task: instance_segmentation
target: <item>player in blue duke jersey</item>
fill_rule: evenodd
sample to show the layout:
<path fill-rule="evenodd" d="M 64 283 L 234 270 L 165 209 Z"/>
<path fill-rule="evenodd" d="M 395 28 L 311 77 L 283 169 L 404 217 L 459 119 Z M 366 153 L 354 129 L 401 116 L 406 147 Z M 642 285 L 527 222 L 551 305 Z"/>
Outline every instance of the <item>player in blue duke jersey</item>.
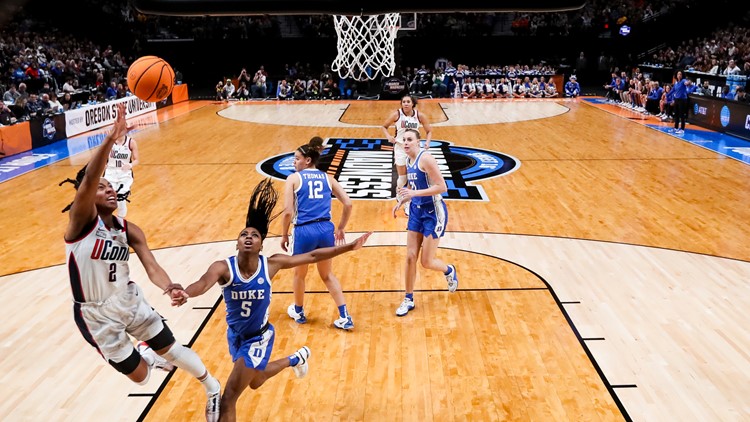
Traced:
<path fill-rule="evenodd" d="M 308 144 L 301 146 L 295 151 L 294 166 L 296 171 L 287 178 L 284 196 L 285 209 L 282 218 L 282 233 L 281 246 L 284 251 L 291 250 L 293 255 L 303 254 L 315 249 L 344 243 L 346 225 L 351 215 L 352 203 L 348 195 L 336 180 L 316 167 L 324 141 L 319 137 L 313 137 Z M 354 329 L 353 319 L 348 312 L 340 283 L 333 273 L 331 260 L 325 260 L 317 263 L 318 272 L 335 302 L 339 312 L 339 318 L 334 321 L 334 327 L 346 330 Z M 290 304 L 287 311 L 288 315 L 298 323 L 307 323 L 307 317 L 304 310 L 305 279 L 308 271 L 307 264 L 295 268 L 293 285 L 294 295 L 294 303 Z M 332 194 L 343 204 L 343 210 L 337 229 L 331 221 Z M 294 226 L 290 243 L 289 230 L 292 223 Z"/>
<path fill-rule="evenodd" d="M 279 270 L 329 260 L 335 256 L 361 248 L 371 233 L 366 234 L 348 244 L 313 250 L 307 253 L 296 255 L 277 254 L 267 257 L 261 254 L 263 242 L 267 235 L 270 222 L 276 217 L 272 214 L 278 197 L 270 179 L 265 179 L 254 189 L 250 202 L 245 228 L 240 232 L 237 242 L 237 255 L 212 263 L 200 279 L 186 288 L 185 293 L 190 297 L 201 295 L 218 283 L 222 289 L 227 312 L 227 339 L 234 364 L 221 397 L 221 420 L 236 421 L 236 402 L 245 388 L 257 389 L 267 380 L 290 366 L 298 378 L 304 377 L 308 371 L 309 348 L 304 346 L 289 356 L 269 362 L 274 342 L 275 332 L 274 326 L 268 322 L 272 291 L 271 280 Z M 181 305 L 186 302 L 186 298 L 177 304 Z"/>
<path fill-rule="evenodd" d="M 421 263 L 424 268 L 440 271 L 445 275 L 449 292 L 455 292 L 458 286 L 457 269 L 452 265 L 447 265 L 436 257 L 440 238 L 444 235 L 448 219 L 447 209 L 441 194 L 447 191 L 447 186 L 434 157 L 426 150 L 421 150 L 419 142 L 420 134 L 415 130 L 407 130 L 404 135 L 404 147 L 407 157 L 407 187 L 400 188 L 399 195 L 402 199 L 393 209 L 394 219 L 398 209 L 406 202 L 411 200 L 407 233 L 407 254 L 405 276 L 405 297 L 396 311 L 396 316 L 404 316 L 415 307 L 413 295 L 416 278 L 416 262 L 421 250 Z"/>

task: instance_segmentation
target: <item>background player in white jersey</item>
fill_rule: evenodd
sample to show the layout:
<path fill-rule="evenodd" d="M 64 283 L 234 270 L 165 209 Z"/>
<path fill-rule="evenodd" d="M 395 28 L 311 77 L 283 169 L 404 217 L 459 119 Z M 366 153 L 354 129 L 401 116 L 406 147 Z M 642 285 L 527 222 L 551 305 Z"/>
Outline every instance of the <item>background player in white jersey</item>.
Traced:
<path fill-rule="evenodd" d="M 395 164 L 398 175 L 396 186 L 396 192 L 398 195 L 398 189 L 406 185 L 406 156 L 403 146 L 403 136 L 407 129 L 419 130 L 420 126 L 425 128 L 425 139 L 424 148 L 428 150 L 432 136 L 432 129 L 428 119 L 424 114 L 417 111 L 417 98 L 408 94 L 401 99 L 401 107 L 390 115 L 383 125 L 383 129 L 386 136 L 389 141 L 394 144 L 394 152 Z M 389 128 L 395 125 L 396 131 L 395 136 L 390 134 Z"/>
<path fill-rule="evenodd" d="M 405 277 L 405 298 L 395 312 L 397 316 L 404 316 L 415 307 L 413 295 L 416 278 L 416 263 L 421 251 L 421 263 L 424 268 L 440 271 L 444 274 L 450 292 L 455 292 L 458 286 L 457 269 L 452 265 L 447 265 L 436 257 L 439 242 L 445 231 L 448 220 L 447 209 L 441 195 L 448 190 L 435 159 L 428 151 L 421 151 L 419 147 L 419 132 L 409 129 L 404 135 L 404 147 L 407 155 L 408 187 L 399 189 L 404 202 L 399 202 L 393 210 L 393 216 L 402 204 L 411 198 L 409 218 L 407 229 L 407 251 Z"/>
<path fill-rule="evenodd" d="M 129 247 L 133 248 L 145 268 L 150 280 L 172 298 L 173 304 L 177 304 L 185 294 L 181 286 L 173 283 L 154 257 L 147 244 L 145 236 L 139 227 L 113 215 L 117 207 L 115 190 L 107 180 L 100 177 L 104 170 L 108 155 L 116 139 L 123 137 L 127 131 L 125 116 L 126 109 L 124 103 L 117 105 L 117 116 L 112 130 L 76 182 L 77 193 L 70 207 L 70 217 L 64 236 L 66 243 L 66 256 L 74 302 L 74 319 L 83 337 L 110 365 L 136 383 L 143 385 L 148 381 L 152 367 L 171 370 L 173 364 L 194 376 L 202 383 L 208 397 L 206 416 L 209 421 L 219 420 L 220 383 L 210 374 L 196 353 L 176 342 L 171 330 L 165 325 L 160 315 L 145 301 L 142 291 L 129 277 Z M 136 350 L 128 335 L 143 341 Z"/>
<path fill-rule="evenodd" d="M 127 213 L 127 203 L 133 181 L 133 173 L 132 168 L 139 163 L 139 155 L 137 143 L 132 137 L 126 135 L 116 140 L 110 151 L 104 176 L 114 188 L 117 194 L 117 215 L 121 218 L 125 218 Z"/>
<path fill-rule="evenodd" d="M 351 214 L 352 202 L 344 190 L 334 178 L 316 168 L 324 140 L 319 137 L 313 137 L 308 144 L 301 146 L 295 151 L 294 162 L 295 172 L 288 177 L 285 186 L 281 246 L 284 251 L 292 250 L 292 255 L 300 255 L 322 247 L 330 247 L 336 244 L 343 244 L 345 240 L 345 228 Z M 347 330 L 354 328 L 352 317 L 348 313 L 340 283 L 332 271 L 332 260 L 325 260 L 317 263 L 318 272 L 338 307 L 339 318 L 334 321 L 334 327 Z M 304 309 L 305 280 L 308 270 L 307 264 L 295 267 L 293 285 L 294 303 L 290 304 L 287 311 L 288 315 L 298 323 L 307 323 L 307 318 Z M 332 194 L 343 204 L 343 210 L 337 230 L 331 221 L 331 210 Z M 290 224 L 294 224 L 291 245 L 289 239 Z"/>
<path fill-rule="evenodd" d="M 298 378 L 304 377 L 307 372 L 310 349 L 304 346 L 291 355 L 269 362 L 275 338 L 275 328 L 268 321 L 272 292 L 271 280 L 279 270 L 324 261 L 346 252 L 360 249 L 372 232 L 368 233 L 348 244 L 315 250 L 298 255 L 275 254 L 269 257 L 262 255 L 261 251 L 278 197 L 270 179 L 266 179 L 255 188 L 251 198 L 245 227 L 240 233 L 236 244 L 237 254 L 226 259 L 212 263 L 200 279 L 187 287 L 186 291 L 190 298 L 204 293 L 217 283 L 222 287 L 227 313 L 227 338 L 234 365 L 225 386 L 221 401 L 221 411 L 222 421 L 236 421 L 236 403 L 245 388 L 257 389 L 267 380 L 290 366 Z M 186 303 L 184 298 L 179 304 Z"/>

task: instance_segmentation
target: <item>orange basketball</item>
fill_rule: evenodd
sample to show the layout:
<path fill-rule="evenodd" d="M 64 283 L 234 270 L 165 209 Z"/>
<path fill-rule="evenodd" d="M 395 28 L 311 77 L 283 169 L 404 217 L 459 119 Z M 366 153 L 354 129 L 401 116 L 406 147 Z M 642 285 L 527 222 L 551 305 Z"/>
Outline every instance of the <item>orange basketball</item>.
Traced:
<path fill-rule="evenodd" d="M 167 62 L 160 58 L 155 56 L 144 56 L 139 58 L 131 64 L 127 72 L 127 82 L 132 93 L 137 97 L 147 102 L 156 102 L 166 99 L 171 92 L 174 86 L 175 75 L 173 69 Z"/>

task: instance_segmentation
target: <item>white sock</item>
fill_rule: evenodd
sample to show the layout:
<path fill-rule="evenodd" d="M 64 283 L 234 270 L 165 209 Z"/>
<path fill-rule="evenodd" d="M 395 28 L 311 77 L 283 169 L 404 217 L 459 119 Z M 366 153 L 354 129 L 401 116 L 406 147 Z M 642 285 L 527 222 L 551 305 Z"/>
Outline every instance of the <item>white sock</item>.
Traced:
<path fill-rule="evenodd" d="M 121 218 L 125 218 L 125 217 L 127 213 L 127 202 L 125 201 L 118 201 L 118 206 L 117 215 Z"/>
<path fill-rule="evenodd" d="M 220 390 L 219 382 L 209 373 L 198 355 L 193 350 L 175 342 L 169 350 L 162 356 L 170 362 L 189 373 L 196 378 L 200 380 L 207 393 L 214 393 Z"/>

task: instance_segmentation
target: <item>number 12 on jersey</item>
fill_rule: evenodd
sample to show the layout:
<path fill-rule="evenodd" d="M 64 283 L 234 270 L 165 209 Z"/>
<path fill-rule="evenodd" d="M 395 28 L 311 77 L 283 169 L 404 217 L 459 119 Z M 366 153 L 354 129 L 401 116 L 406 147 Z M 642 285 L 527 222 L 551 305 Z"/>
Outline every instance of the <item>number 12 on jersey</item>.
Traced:
<path fill-rule="evenodd" d="M 308 198 L 313 199 L 323 199 L 322 190 L 323 192 L 323 182 L 320 180 L 310 180 L 306 183 L 308 183 Z"/>

